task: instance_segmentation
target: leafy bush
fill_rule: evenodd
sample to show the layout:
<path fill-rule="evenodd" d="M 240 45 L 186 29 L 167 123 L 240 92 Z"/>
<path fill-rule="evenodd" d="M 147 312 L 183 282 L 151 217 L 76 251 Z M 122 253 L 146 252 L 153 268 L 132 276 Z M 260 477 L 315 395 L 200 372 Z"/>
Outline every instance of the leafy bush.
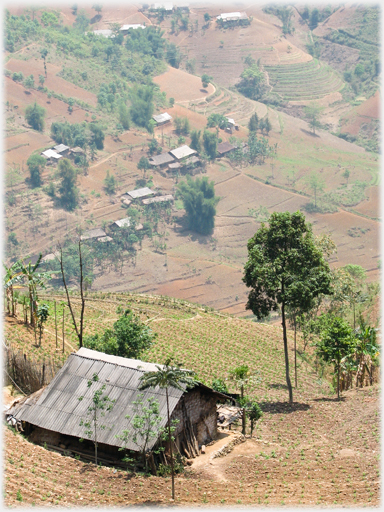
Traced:
<path fill-rule="evenodd" d="M 25 114 L 25 118 L 28 124 L 34 129 L 38 131 L 43 131 L 44 127 L 44 119 L 46 111 L 43 107 L 39 106 L 36 102 L 34 104 L 26 107 Z"/>

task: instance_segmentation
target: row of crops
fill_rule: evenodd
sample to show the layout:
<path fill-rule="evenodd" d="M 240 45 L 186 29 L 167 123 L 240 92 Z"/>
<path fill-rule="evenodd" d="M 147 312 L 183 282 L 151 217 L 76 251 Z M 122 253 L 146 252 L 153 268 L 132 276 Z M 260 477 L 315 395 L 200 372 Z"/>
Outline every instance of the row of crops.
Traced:
<path fill-rule="evenodd" d="M 187 367 L 195 371 L 199 379 L 209 385 L 214 378 L 227 378 L 231 369 L 242 364 L 247 364 L 251 370 L 258 373 L 259 382 L 248 390 L 249 394 L 260 400 L 286 400 L 284 357 L 282 339 L 282 331 L 280 327 L 261 324 L 220 314 L 208 308 L 177 299 L 129 294 L 114 294 L 108 297 L 91 295 L 87 300 L 86 309 L 85 334 L 101 333 L 115 322 L 126 307 L 131 307 L 157 334 L 156 341 L 149 351 L 142 355 L 142 359 L 150 362 L 161 363 L 170 355 Z M 17 327 L 18 335 L 13 337 L 24 351 L 28 350 L 28 346 L 34 357 L 46 357 L 51 353 L 62 353 L 62 332 L 63 298 L 57 296 L 43 301 L 49 304 L 50 314 L 41 348 L 36 348 L 22 335 L 21 326 Z M 312 368 L 303 361 L 299 360 L 298 374 L 299 392 L 312 395 L 321 393 L 319 382 Z M 77 348 L 77 341 L 71 323 L 68 308 L 64 308 L 65 312 L 65 340 Z M 58 326 L 58 348 L 56 349 L 55 331 L 54 300 L 56 301 L 56 314 Z M 77 317 L 80 310 L 80 302 L 78 298 L 73 299 Z M 291 379 L 293 380 L 293 353 L 291 349 Z M 66 345 L 65 356 L 72 351 Z M 232 384 L 228 382 L 230 389 L 234 390 Z"/>
<path fill-rule="evenodd" d="M 308 62 L 288 65 L 265 66 L 265 70 L 268 74 L 270 84 L 273 88 L 273 92 L 278 93 L 285 101 L 312 100 L 320 98 L 330 93 L 340 90 L 344 85 L 342 81 L 331 68 L 315 59 Z"/>

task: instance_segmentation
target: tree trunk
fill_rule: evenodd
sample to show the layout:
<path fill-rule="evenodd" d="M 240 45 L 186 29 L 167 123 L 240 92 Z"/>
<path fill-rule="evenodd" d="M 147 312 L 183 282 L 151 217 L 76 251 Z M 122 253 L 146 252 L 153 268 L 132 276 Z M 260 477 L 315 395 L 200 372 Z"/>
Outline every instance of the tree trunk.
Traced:
<path fill-rule="evenodd" d="M 293 398 L 292 387 L 289 374 L 289 356 L 288 351 L 287 334 L 286 329 L 285 308 L 285 304 L 283 301 L 282 306 L 282 318 L 283 336 L 284 348 L 285 360 L 286 380 L 289 393 L 289 402 L 292 406 L 293 402 Z"/>
<path fill-rule="evenodd" d="M 338 365 L 337 382 L 337 389 L 338 399 L 340 399 L 340 360 L 338 360 Z"/>
<path fill-rule="evenodd" d="M 79 251 L 80 273 L 80 288 L 82 307 L 81 306 L 80 326 L 79 339 L 79 343 L 80 349 L 83 345 L 82 341 L 83 337 L 83 325 L 84 317 L 85 301 L 83 291 L 83 265 L 82 260 L 81 245 L 81 241 L 79 238 Z"/>
<path fill-rule="evenodd" d="M 94 417 L 94 421 L 95 439 L 95 463 L 97 467 L 97 422 L 96 409 L 96 405 L 95 407 Z"/>
<path fill-rule="evenodd" d="M 167 387 L 165 388 L 166 392 L 167 411 L 168 423 L 168 435 L 170 446 L 171 464 L 171 468 L 172 488 L 172 497 L 173 501 L 175 499 L 174 478 L 174 474 L 173 453 L 172 447 L 171 430 L 170 423 L 169 404 L 168 393 L 168 389 Z"/>
<path fill-rule="evenodd" d="M 295 376 L 295 387 L 297 390 L 297 358 L 296 341 L 296 335 L 297 331 L 296 326 L 296 315 L 294 315 L 294 358 Z"/>
<path fill-rule="evenodd" d="M 246 427 L 246 414 L 244 406 L 242 409 L 242 434 L 245 435 Z M 241 397 L 242 401 L 244 397 L 244 387 L 245 386 L 241 385 Z"/>

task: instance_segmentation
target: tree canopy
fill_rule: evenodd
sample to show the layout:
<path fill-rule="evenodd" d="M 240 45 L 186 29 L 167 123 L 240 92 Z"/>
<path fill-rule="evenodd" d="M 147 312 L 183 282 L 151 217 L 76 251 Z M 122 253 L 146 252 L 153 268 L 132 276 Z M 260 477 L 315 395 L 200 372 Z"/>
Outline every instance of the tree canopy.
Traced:
<path fill-rule="evenodd" d="M 216 213 L 216 205 L 220 198 L 215 198 L 214 185 L 214 181 L 209 182 L 207 177 L 193 179 L 187 174 L 187 180 L 179 183 L 178 188 L 178 194 L 182 199 L 187 215 L 189 228 L 199 233 L 206 235 L 212 233 L 214 226 L 214 220 Z"/>
<path fill-rule="evenodd" d="M 60 201 L 63 207 L 68 210 L 72 210 L 76 208 L 78 201 L 78 196 L 79 192 L 76 185 L 77 177 L 77 173 L 75 168 L 71 164 L 70 160 L 64 158 L 59 161 L 58 167 L 59 175 L 61 179 L 61 183 L 59 187 Z"/>
<path fill-rule="evenodd" d="M 34 104 L 26 107 L 25 114 L 25 118 L 28 124 L 34 129 L 38 131 L 43 131 L 44 127 L 44 119 L 46 111 L 44 108 L 40 106 L 35 102 Z"/>
<path fill-rule="evenodd" d="M 252 99 L 256 100 L 260 99 L 262 95 L 266 92 L 267 88 L 264 74 L 255 63 L 253 65 L 246 68 L 242 73 L 240 82 L 236 86 L 239 92 Z"/>
<path fill-rule="evenodd" d="M 289 365 L 286 326 L 286 307 L 294 308 L 301 312 L 305 312 L 312 308 L 315 298 L 321 293 L 325 294 L 330 293 L 330 269 L 321 252 L 316 245 L 311 225 L 305 222 L 305 216 L 299 212 L 294 213 L 286 212 L 274 212 L 269 219 L 269 227 L 264 224 L 248 242 L 248 258 L 243 279 L 247 287 L 252 289 L 249 293 L 246 308 L 251 310 L 260 319 L 264 318 L 272 311 L 277 311 L 280 306 L 282 316 L 283 336 L 285 355 L 286 377 L 289 394 L 289 402 L 293 402 L 292 388 L 289 373 Z"/>
<path fill-rule="evenodd" d="M 36 154 L 32 154 L 28 159 L 26 163 L 29 169 L 30 175 L 30 182 L 33 187 L 39 187 L 42 181 L 41 178 L 41 174 L 46 164 L 46 160 L 43 156 Z"/>

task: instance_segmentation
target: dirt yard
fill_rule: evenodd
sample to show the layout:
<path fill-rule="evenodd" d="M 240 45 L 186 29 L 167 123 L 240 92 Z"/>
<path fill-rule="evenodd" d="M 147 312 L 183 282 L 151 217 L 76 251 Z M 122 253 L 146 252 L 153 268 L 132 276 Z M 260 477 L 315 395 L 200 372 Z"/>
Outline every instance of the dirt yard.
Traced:
<path fill-rule="evenodd" d="M 175 504 L 189 506 L 236 505 L 339 506 L 357 507 L 366 506 L 378 506 L 380 501 L 380 461 L 379 389 L 375 387 L 346 391 L 340 402 L 334 397 L 321 397 L 297 403 L 291 408 L 285 403 L 261 403 L 264 415 L 251 439 L 247 436 L 246 441 L 237 445 L 229 455 L 212 459 L 212 454 L 230 440 L 229 431 L 221 433 L 215 444 L 207 447 L 207 453 L 195 459 L 175 481 L 176 497 Z M 5 453 L 4 475 L 6 506 L 88 506 L 159 505 L 172 504 L 170 493 L 170 478 L 136 475 L 105 467 L 98 467 L 52 452 L 33 444 L 4 427 Z"/>

